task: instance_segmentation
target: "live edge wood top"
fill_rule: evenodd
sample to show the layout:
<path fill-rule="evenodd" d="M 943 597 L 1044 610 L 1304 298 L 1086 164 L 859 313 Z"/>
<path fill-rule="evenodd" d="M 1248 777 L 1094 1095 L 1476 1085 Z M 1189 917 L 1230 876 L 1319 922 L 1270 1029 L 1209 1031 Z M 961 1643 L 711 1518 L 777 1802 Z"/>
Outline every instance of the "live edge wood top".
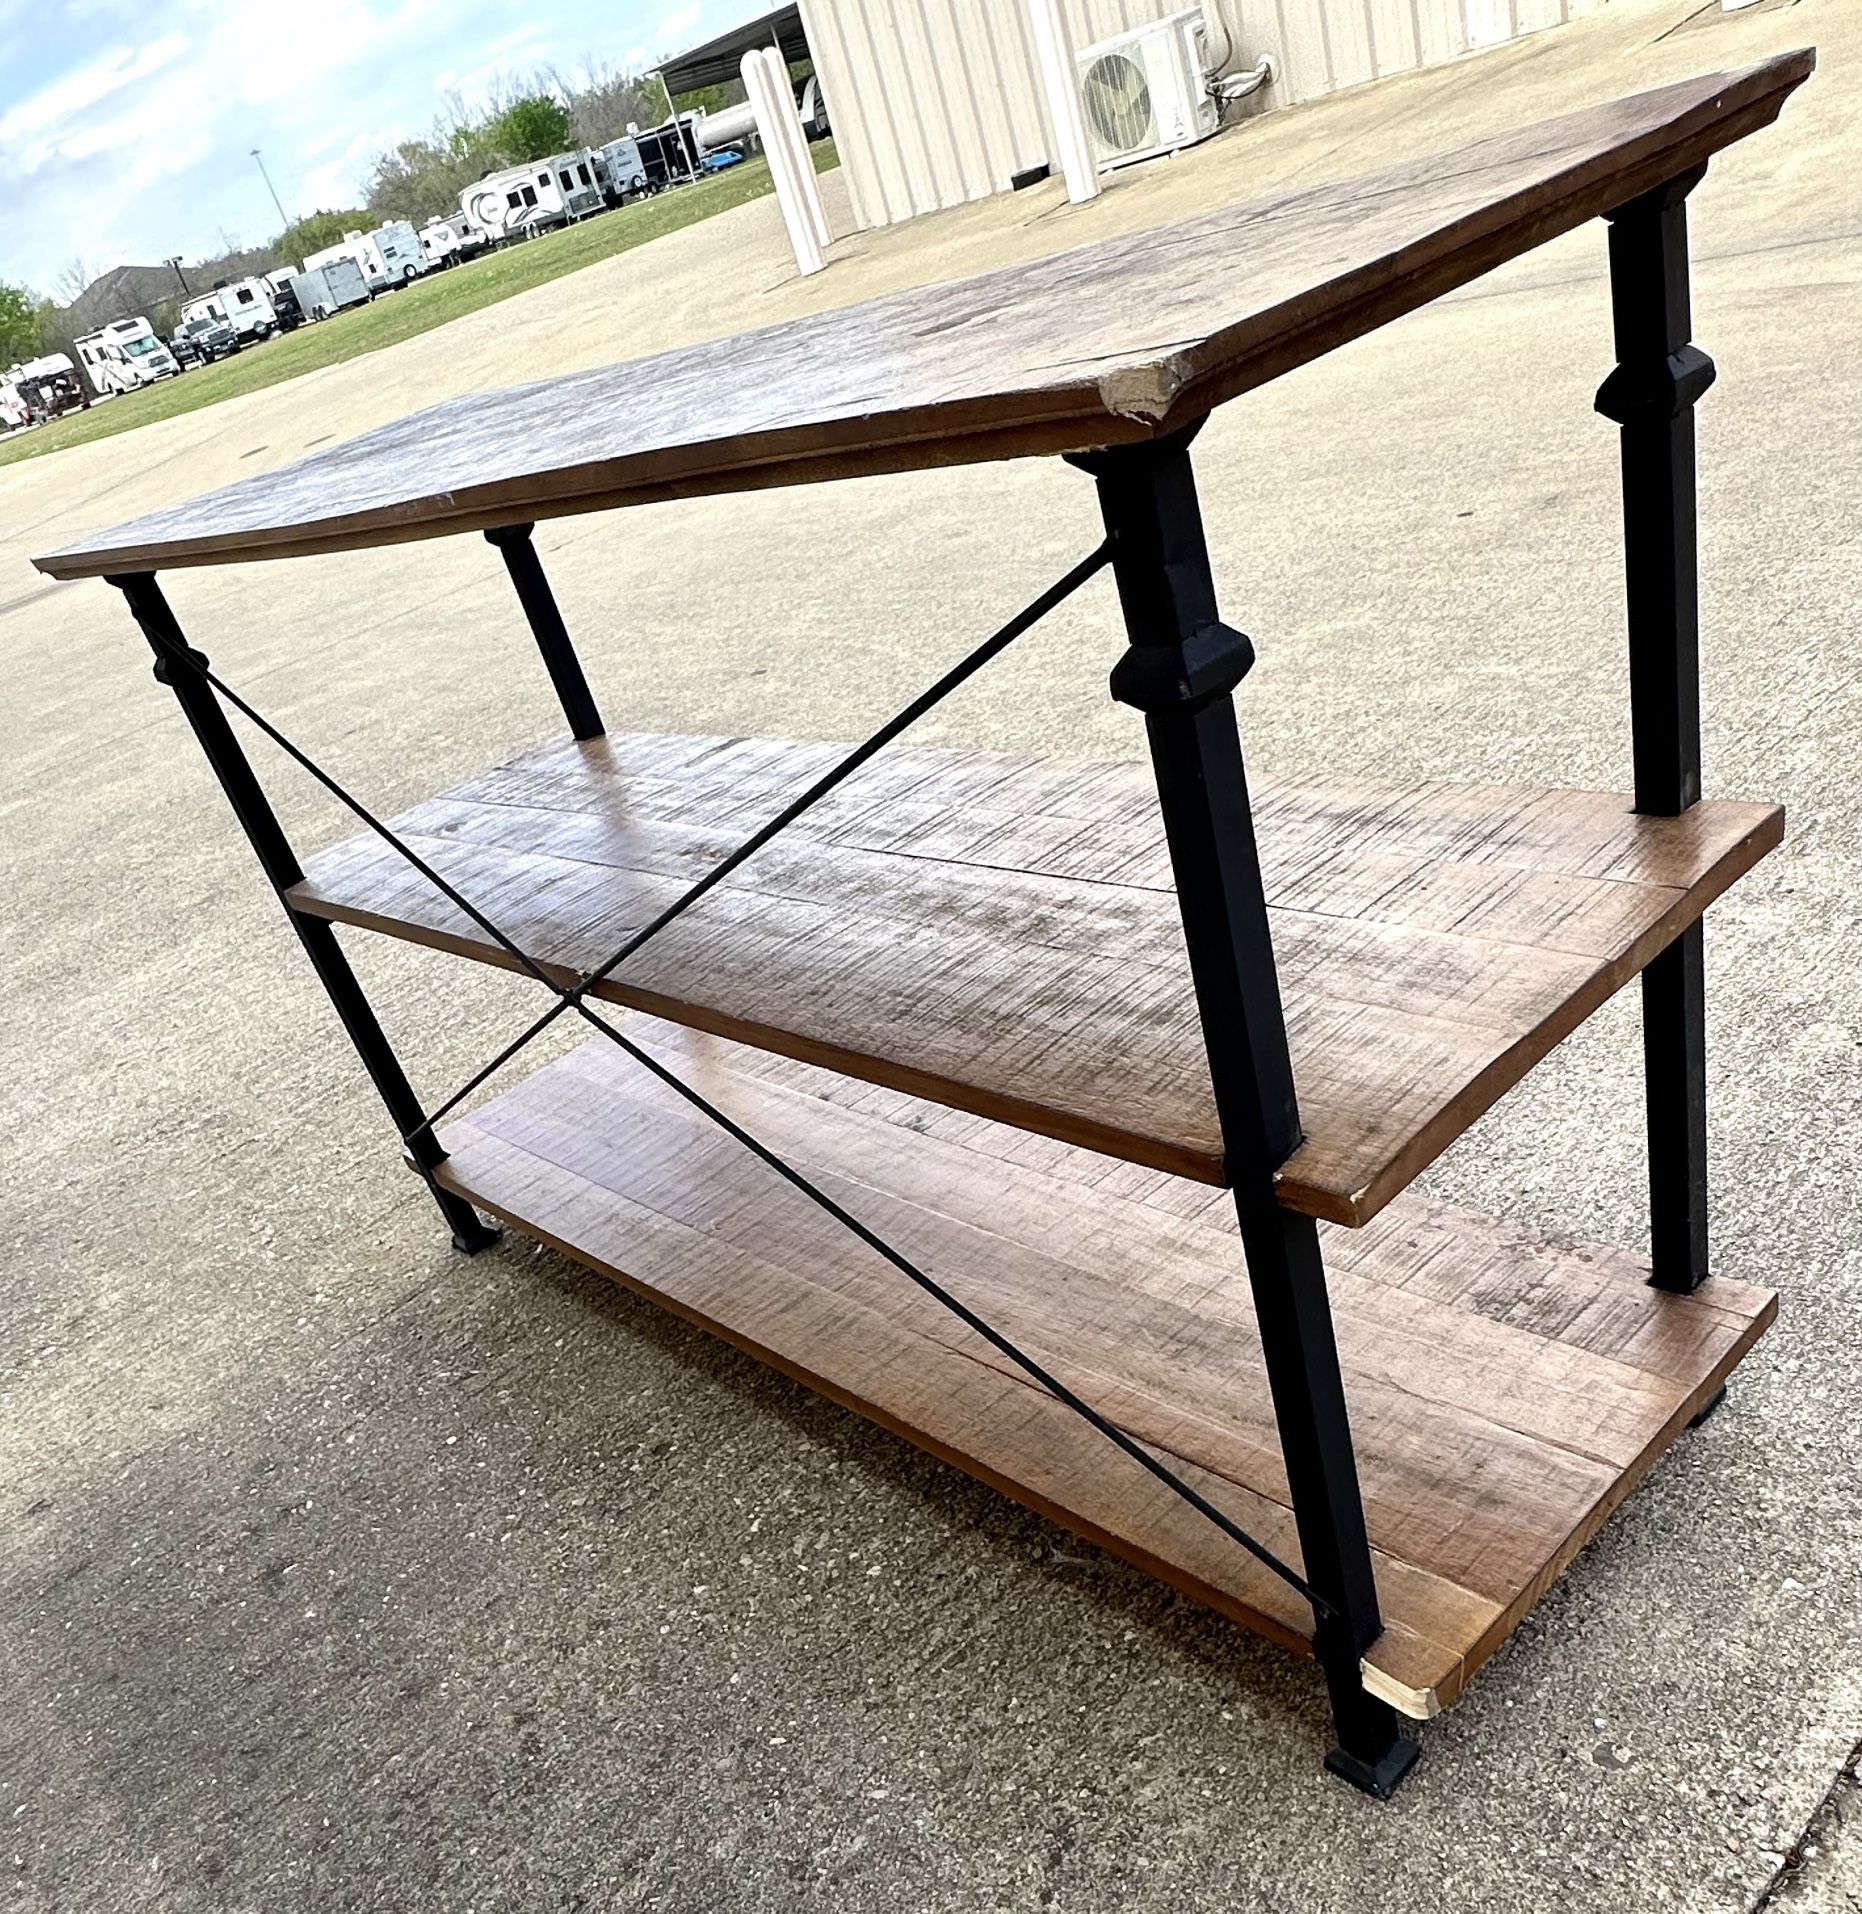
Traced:
<path fill-rule="evenodd" d="M 67 578 L 293 555 L 405 540 L 661 498 L 1084 448 L 1151 437 L 1359 336 L 1691 167 L 1770 121 L 1815 65 L 1808 48 L 1523 127 L 1374 174 L 1216 208 L 1183 223 L 1113 238 L 954 283 L 935 285 L 606 368 L 449 400 L 348 442 L 34 560 L 44 573 Z"/>
<path fill-rule="evenodd" d="M 1225 1181 L 1221 1144 L 1153 781 L 1145 766 L 1047 761 L 893 746 L 633 957 L 597 994 L 670 1019 L 1204 1183 Z M 1291 1209 L 1362 1225 L 1782 836 L 1782 812 L 1769 805 L 1708 800 L 1676 818 L 1638 817 L 1622 795 L 1341 778 L 1259 784 L 1254 805 L 1305 1140 L 1281 1171 L 1278 1193 Z M 598 967 L 628 937 L 837 759 L 841 747 L 669 735 L 550 743 L 394 820 L 394 830 L 562 982 Z M 418 872 L 371 834 L 313 857 L 289 899 L 298 909 L 505 965 L 511 960 Z"/>
<path fill-rule="evenodd" d="M 1617 1250 L 1554 1239 L 1410 1196 L 1364 1232 L 1327 1237 L 1327 1275 L 1385 1630 L 1363 1657 L 1364 1685 L 1414 1717 L 1445 1707 L 1711 1394 L 1774 1315 L 1771 1292 L 1719 1277 L 1687 1297 L 1653 1290 L 1645 1264 Z M 1311 1614 L 1287 1587 L 727 1136 L 599 1038 L 441 1132 L 449 1187 L 1286 1645 L 1304 1647 Z M 1069 1384 L 1286 1561 L 1301 1559 L 1232 1207 L 1218 1193 L 788 1061 L 633 1018 L 629 1034 Z"/>

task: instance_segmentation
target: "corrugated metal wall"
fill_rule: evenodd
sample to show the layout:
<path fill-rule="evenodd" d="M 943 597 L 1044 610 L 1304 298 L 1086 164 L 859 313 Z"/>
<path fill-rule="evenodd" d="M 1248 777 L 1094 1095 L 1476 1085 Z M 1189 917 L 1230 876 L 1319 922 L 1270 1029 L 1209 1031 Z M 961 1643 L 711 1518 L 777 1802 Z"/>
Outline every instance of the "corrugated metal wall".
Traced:
<path fill-rule="evenodd" d="M 864 226 L 881 225 L 1006 189 L 1010 174 L 1047 159 L 1049 139 L 1023 0 L 800 0 L 805 29 L 827 99 L 857 220 Z M 1291 104 L 1386 74 L 1431 64 L 1590 12 L 1604 0 L 1201 0 L 1209 22 L 1211 55 L 1229 51 L 1223 70 L 1244 70 L 1272 53 L 1278 73 L 1266 103 Z M 1186 0 L 1064 0 L 1077 48 L 1180 10 Z"/>

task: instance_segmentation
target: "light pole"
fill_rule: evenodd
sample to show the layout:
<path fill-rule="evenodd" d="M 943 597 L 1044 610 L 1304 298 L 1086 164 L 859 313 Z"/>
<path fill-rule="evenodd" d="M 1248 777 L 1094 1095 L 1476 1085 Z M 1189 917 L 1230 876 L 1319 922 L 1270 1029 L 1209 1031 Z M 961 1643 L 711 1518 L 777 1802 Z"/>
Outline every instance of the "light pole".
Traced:
<path fill-rule="evenodd" d="M 291 222 L 285 211 L 267 172 L 259 149 L 252 148 L 250 154 L 257 164 L 263 180 L 277 210 L 281 223 L 281 231 L 289 227 Z"/>
<path fill-rule="evenodd" d="M 183 298 L 191 296 L 182 269 L 180 256 L 173 256 L 166 261 L 174 272 L 180 285 Z"/>

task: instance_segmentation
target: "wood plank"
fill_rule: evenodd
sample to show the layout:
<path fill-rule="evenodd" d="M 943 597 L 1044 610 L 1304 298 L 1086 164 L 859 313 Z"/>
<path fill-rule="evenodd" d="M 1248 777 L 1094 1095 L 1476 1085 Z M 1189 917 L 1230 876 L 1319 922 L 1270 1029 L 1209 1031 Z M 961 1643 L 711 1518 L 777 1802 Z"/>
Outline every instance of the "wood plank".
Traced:
<path fill-rule="evenodd" d="M 1056 765 L 1001 755 L 893 748 L 762 852 L 598 989 L 608 999 L 1207 1184 L 1226 1177 L 1154 790 L 1142 765 Z M 1781 836 L 1775 807 L 1709 801 L 1672 820 L 1635 816 L 1626 797 L 1592 793 L 1337 779 L 1262 782 L 1256 809 L 1306 1142 L 1281 1170 L 1280 1195 L 1290 1208 L 1354 1225 L 1369 1219 Z M 836 759 L 839 746 L 641 736 L 544 746 L 394 820 L 394 830 L 562 981 L 595 966 Z M 312 858 L 290 901 L 306 911 L 508 966 L 499 948 L 386 844 L 367 836 Z"/>
<path fill-rule="evenodd" d="M 1366 1659 L 1366 1683 L 1419 1717 L 1447 1704 L 1755 1340 L 1776 1308 L 1770 1292 L 1718 1279 L 1690 1298 L 1653 1291 L 1642 1262 L 1605 1248 L 1552 1241 L 1441 1205 L 1405 1200 L 1378 1230 L 1326 1241 L 1349 1252 L 1330 1279 L 1386 1631 Z M 1030 1383 L 1009 1363 L 614 1047 L 598 1039 L 444 1131 L 450 1187 L 1277 1640 L 1303 1648 L 1309 1619 L 1293 1592 Z M 970 1117 L 960 1138 L 934 1133 L 947 1112 L 705 1035 L 631 1018 L 632 1036 L 1073 1386 L 1285 1559 L 1299 1561 L 1234 1221 L 1221 1202 L 1193 1216 L 1103 1186 L 1103 1159 L 1045 1140 L 1038 1168 L 1019 1161 L 1020 1133 Z"/>
<path fill-rule="evenodd" d="M 1309 186 L 1005 268 L 590 372 L 449 400 L 349 442 L 35 559 L 40 569 L 60 579 L 343 549 L 678 496 L 1068 450 L 1148 438 L 1373 329 L 1671 177 L 1772 120 L 1815 63 L 1808 49 L 1579 111 L 1355 179 Z"/>

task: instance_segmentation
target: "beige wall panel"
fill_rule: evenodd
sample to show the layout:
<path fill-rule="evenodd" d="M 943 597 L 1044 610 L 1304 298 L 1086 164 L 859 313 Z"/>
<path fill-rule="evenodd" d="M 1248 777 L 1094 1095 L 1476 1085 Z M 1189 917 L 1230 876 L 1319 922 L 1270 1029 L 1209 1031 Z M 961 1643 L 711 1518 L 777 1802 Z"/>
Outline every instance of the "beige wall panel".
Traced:
<path fill-rule="evenodd" d="M 802 0 L 804 20 L 833 116 L 856 219 L 863 225 L 885 224 L 1005 189 L 1012 173 L 1048 159 L 1051 139 L 1023 0 Z M 1604 0 L 1201 0 L 1215 58 L 1229 48 L 1228 70 L 1242 70 L 1271 53 L 1277 75 L 1265 103 L 1285 106 L 1384 74 L 1432 64 L 1592 10 Z M 1074 41 L 1081 48 L 1180 10 L 1187 0 L 1064 0 Z"/>
<path fill-rule="evenodd" d="M 1464 0 L 1464 18 L 1469 45 L 1476 47 L 1497 44 L 1511 37 L 1514 31 L 1511 0 Z"/>
<path fill-rule="evenodd" d="M 1289 103 L 1329 93 L 1334 84 L 1328 48 L 1317 0 L 1276 0 L 1280 39 L 1277 49 L 1285 76 L 1276 90 L 1278 97 Z"/>
<path fill-rule="evenodd" d="M 1468 42 L 1460 0 L 1415 0 L 1421 64 L 1432 65 L 1455 57 L 1467 50 Z"/>
<path fill-rule="evenodd" d="M 1360 83 L 1376 76 L 1371 28 L 1365 0 L 1311 0 L 1315 10 L 1320 14 L 1329 49 L 1333 87 L 1342 87 Z"/>
<path fill-rule="evenodd" d="M 1378 74 L 1412 70 L 1422 64 L 1417 0 L 1369 0 L 1373 40 L 1373 56 Z"/>

